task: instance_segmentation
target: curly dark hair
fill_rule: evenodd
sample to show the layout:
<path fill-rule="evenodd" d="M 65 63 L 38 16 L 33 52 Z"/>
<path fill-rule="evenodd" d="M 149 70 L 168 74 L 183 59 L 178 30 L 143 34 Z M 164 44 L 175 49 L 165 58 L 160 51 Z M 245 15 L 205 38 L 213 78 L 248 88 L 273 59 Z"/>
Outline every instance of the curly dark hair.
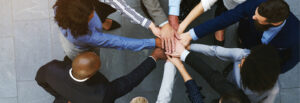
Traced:
<path fill-rule="evenodd" d="M 287 19 L 290 13 L 290 9 L 288 4 L 283 0 L 268 0 L 265 2 L 261 3 L 258 7 L 258 13 L 262 16 L 267 18 L 267 22 L 272 23 L 276 23 L 284 20 Z"/>
<path fill-rule="evenodd" d="M 89 20 L 89 17 L 92 13 L 94 9 L 91 0 L 57 0 L 57 1 L 53 7 L 53 10 L 54 8 L 56 12 L 55 16 L 55 20 L 59 26 L 60 27 L 64 29 L 68 29 L 71 31 L 71 35 L 76 38 L 80 36 L 85 35 L 89 32 L 88 24 Z"/>
<path fill-rule="evenodd" d="M 248 88 L 253 91 L 260 92 L 260 93 L 270 89 L 273 88 L 277 80 L 281 70 L 280 64 L 279 55 L 277 51 L 273 46 L 267 45 L 259 45 L 251 49 L 251 52 L 245 60 L 245 61 L 241 68 L 241 77 L 242 83 L 244 88 Z"/>

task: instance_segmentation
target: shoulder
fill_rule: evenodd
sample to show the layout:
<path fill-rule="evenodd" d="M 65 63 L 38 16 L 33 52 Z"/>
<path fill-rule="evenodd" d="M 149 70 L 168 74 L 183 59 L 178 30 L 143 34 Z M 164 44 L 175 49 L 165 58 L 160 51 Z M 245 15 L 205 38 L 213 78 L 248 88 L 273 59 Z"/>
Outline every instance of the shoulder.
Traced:
<path fill-rule="evenodd" d="M 39 69 L 37 74 L 43 74 L 53 72 L 57 72 L 58 70 L 62 70 L 66 69 L 71 66 L 70 62 L 69 64 L 68 61 L 64 60 L 66 61 L 52 60 L 52 61 L 47 63 L 47 64 L 44 65 L 40 68 Z"/>

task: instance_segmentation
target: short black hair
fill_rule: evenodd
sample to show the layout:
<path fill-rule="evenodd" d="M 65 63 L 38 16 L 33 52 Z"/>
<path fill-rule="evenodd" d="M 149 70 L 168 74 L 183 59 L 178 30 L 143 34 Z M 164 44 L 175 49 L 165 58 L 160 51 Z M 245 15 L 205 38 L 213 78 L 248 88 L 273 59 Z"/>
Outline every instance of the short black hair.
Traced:
<path fill-rule="evenodd" d="M 268 0 L 265 2 L 261 3 L 258 7 L 258 11 L 259 15 L 260 15 L 267 18 L 267 20 L 266 21 L 270 23 L 276 23 L 284 20 L 287 19 L 290 13 L 290 9 L 288 4 L 283 0 Z"/>
<path fill-rule="evenodd" d="M 89 17 L 92 13 L 94 9 L 93 5 L 91 1 L 92 0 L 57 0 L 54 6 L 52 7 L 54 8 L 56 13 L 55 16 L 55 20 L 61 28 L 65 29 L 69 29 L 71 31 L 71 35 L 75 37 L 76 38 L 83 35 L 87 34 L 89 31 L 88 25 L 89 19 Z"/>
<path fill-rule="evenodd" d="M 267 45 L 259 45 L 251 49 L 251 53 L 247 56 L 241 68 L 241 73 L 240 71 L 241 76 L 242 84 L 244 88 L 248 88 L 251 90 L 258 92 L 263 92 L 272 88 L 273 88 L 277 80 L 281 70 L 279 56 L 277 51 L 273 46 Z"/>
<path fill-rule="evenodd" d="M 239 89 L 240 90 L 238 90 L 229 91 L 225 93 L 221 96 L 222 102 L 220 103 L 250 103 L 250 101 L 247 96 L 248 95 L 245 95 L 243 91 Z"/>

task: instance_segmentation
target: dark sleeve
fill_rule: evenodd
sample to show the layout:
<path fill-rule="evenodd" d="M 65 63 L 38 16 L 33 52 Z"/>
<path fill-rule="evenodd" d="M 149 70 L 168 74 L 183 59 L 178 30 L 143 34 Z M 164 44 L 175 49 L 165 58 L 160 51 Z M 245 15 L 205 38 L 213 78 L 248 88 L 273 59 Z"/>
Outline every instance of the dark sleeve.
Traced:
<path fill-rule="evenodd" d="M 67 103 L 67 100 L 66 100 L 61 96 L 58 94 L 57 93 L 54 89 L 51 88 L 47 82 L 47 78 L 46 77 L 48 76 L 47 73 L 48 75 L 47 70 L 50 68 L 47 66 L 51 64 L 56 61 L 54 61 L 50 62 L 50 63 L 43 66 L 39 69 L 36 75 L 35 79 L 38 85 L 40 86 L 49 93 L 53 96 L 55 97 L 54 103 Z"/>
<path fill-rule="evenodd" d="M 46 80 L 47 74 L 47 70 L 48 70 L 47 66 L 48 64 L 46 65 L 41 67 L 38 71 L 36 75 L 35 79 L 38 85 L 40 86 L 47 91 L 47 92 L 56 97 L 59 96 L 55 91 L 55 90 L 52 89 L 48 84 Z"/>
<path fill-rule="evenodd" d="M 222 94 L 226 92 L 232 90 L 237 88 L 225 78 L 221 73 L 217 71 L 212 69 L 211 67 L 204 62 L 203 62 L 201 58 L 194 53 L 196 52 L 191 52 L 186 58 L 185 62 L 189 65 L 201 75 L 210 85 L 213 88 L 219 93 Z"/>
<path fill-rule="evenodd" d="M 299 62 L 299 52 L 300 54 L 299 48 L 299 44 L 291 48 L 291 55 L 289 57 L 291 58 L 289 59 L 282 65 L 282 69 L 281 73 L 284 73 L 290 70 L 295 67 L 295 64 L 296 66 Z"/>
<path fill-rule="evenodd" d="M 251 12 L 254 6 L 256 7 L 256 0 L 248 0 L 243 3 L 239 5 L 235 8 L 231 10 L 227 11 L 213 19 L 205 22 L 204 23 L 199 25 L 194 28 L 193 28 L 198 38 L 200 38 L 208 34 L 216 31 L 222 29 L 226 28 L 228 26 L 237 22 L 241 19 L 249 16 L 250 14 L 251 16 Z M 251 19 L 250 17 L 249 19 Z"/>
<path fill-rule="evenodd" d="M 201 93 L 200 92 L 200 91 L 195 81 L 194 80 L 190 80 L 186 82 L 185 85 L 187 89 L 189 97 L 189 99 L 190 99 L 192 103 L 203 103 L 202 97 L 203 98 Z"/>
<path fill-rule="evenodd" d="M 151 58 L 149 57 L 141 63 L 138 67 L 128 74 L 117 79 L 109 83 L 105 97 L 106 100 L 104 101 L 113 101 L 118 98 L 128 93 L 129 92 L 139 84 L 140 84 L 147 75 L 156 67 L 156 62 Z"/>

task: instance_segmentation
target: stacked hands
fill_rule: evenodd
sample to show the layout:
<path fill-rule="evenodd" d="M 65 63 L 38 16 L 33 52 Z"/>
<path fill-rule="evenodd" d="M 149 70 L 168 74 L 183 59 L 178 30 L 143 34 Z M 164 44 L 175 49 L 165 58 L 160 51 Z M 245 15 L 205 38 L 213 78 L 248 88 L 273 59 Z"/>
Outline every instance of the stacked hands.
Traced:
<path fill-rule="evenodd" d="M 192 39 L 189 32 L 183 33 L 184 29 L 185 31 L 186 26 L 183 25 L 185 24 L 178 24 L 178 17 L 176 16 L 170 15 L 169 18 L 169 23 L 166 24 L 160 28 L 155 26 L 153 23 L 151 23 L 150 28 L 154 35 L 158 37 L 158 38 L 154 39 L 156 40 L 156 45 L 157 49 L 161 48 L 162 51 L 164 49 L 169 61 L 170 61 L 175 64 L 173 61 L 177 61 L 176 59 L 180 60 L 179 59 L 179 58 L 181 54 L 184 50 L 189 49 L 189 46 Z M 179 62 L 175 62 L 177 63 Z"/>

